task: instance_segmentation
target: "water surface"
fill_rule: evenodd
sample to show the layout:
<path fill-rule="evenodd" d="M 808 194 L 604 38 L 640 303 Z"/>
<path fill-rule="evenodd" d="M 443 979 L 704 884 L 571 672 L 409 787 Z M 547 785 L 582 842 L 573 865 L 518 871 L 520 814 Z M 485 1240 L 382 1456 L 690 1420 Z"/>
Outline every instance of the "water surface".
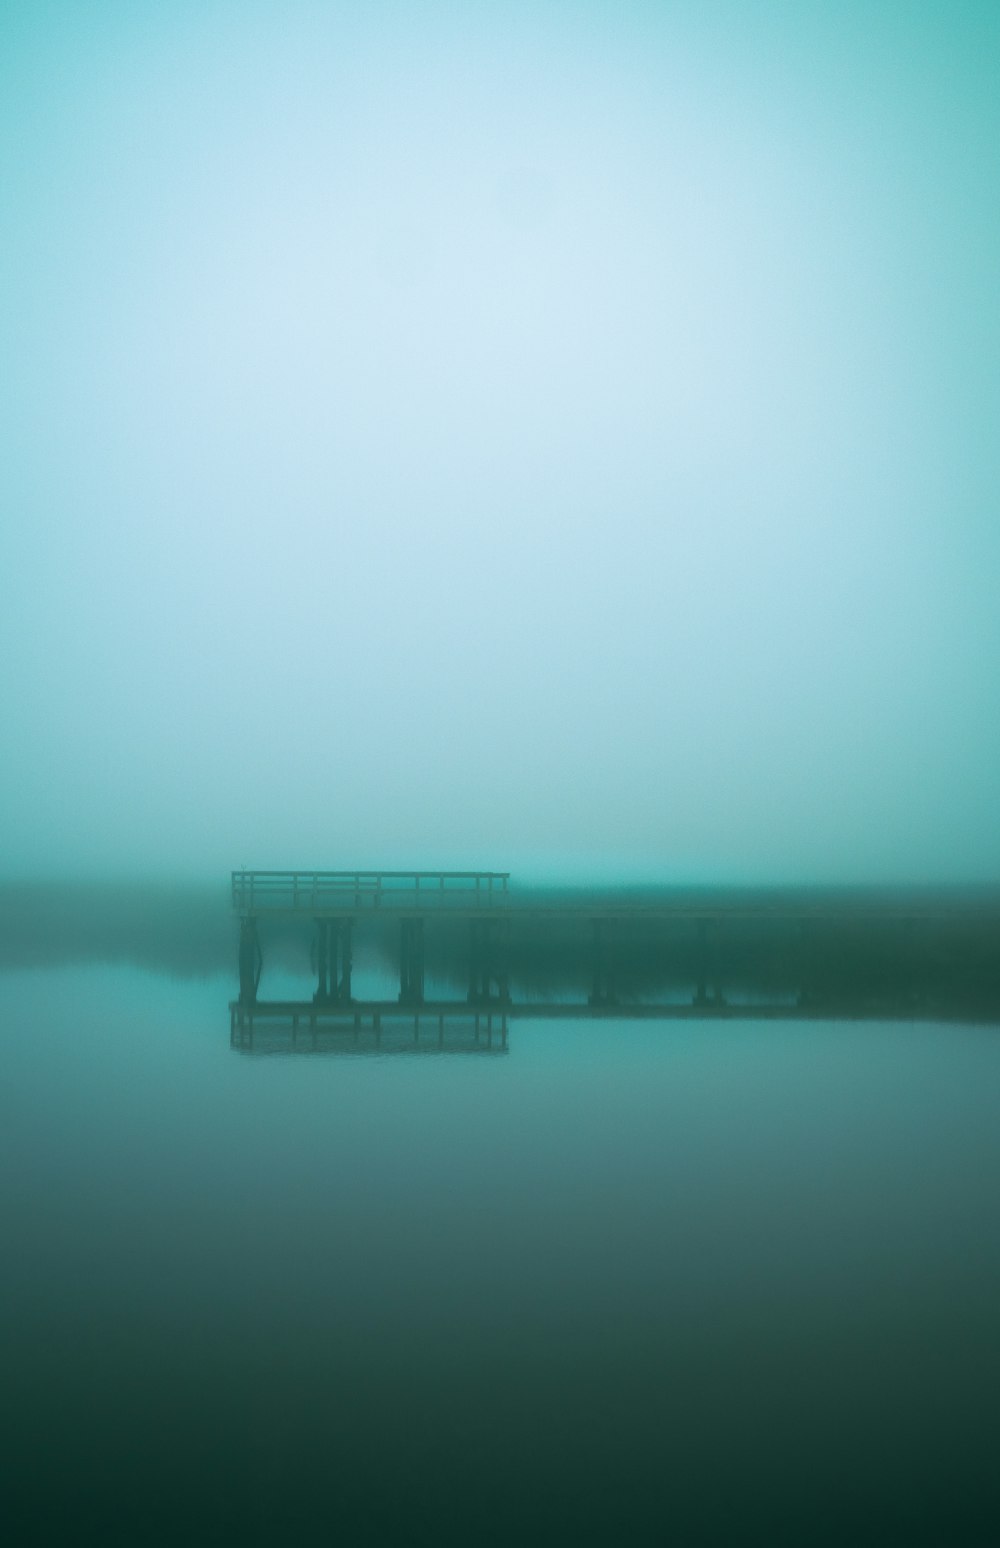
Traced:
<path fill-rule="evenodd" d="M 514 1022 L 502 1054 L 258 1057 L 229 1048 L 228 978 L 182 980 L 130 967 L 91 965 L 0 974 L 0 1215 L 2 1226 L 3 1443 L 20 1540 L 200 1540 L 398 1542 L 561 1540 L 733 1543 L 827 1541 L 990 1542 L 997 1522 L 993 1464 L 1000 1381 L 997 1323 L 1000 1043 L 993 1028 L 898 1023 Z"/>

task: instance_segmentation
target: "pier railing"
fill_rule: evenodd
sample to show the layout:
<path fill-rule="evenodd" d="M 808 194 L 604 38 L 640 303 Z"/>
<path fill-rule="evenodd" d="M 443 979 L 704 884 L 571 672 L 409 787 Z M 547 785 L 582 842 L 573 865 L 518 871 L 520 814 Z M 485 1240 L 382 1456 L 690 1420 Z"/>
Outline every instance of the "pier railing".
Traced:
<path fill-rule="evenodd" d="M 418 871 L 233 871 L 232 875 L 232 907 L 244 917 L 264 913 L 352 913 L 382 909 L 392 912 L 460 910 L 464 914 L 478 909 L 489 910 L 507 907 L 509 873 Z"/>

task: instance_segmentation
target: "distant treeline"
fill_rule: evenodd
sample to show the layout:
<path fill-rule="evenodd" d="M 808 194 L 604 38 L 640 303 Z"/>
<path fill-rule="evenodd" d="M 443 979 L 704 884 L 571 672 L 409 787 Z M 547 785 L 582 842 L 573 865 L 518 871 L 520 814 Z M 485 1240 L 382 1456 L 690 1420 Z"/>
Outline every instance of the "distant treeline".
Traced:
<path fill-rule="evenodd" d="M 47 967 L 86 962 L 123 962 L 180 976 L 207 976 L 232 970 L 235 957 L 236 926 L 230 914 L 228 886 L 194 884 L 70 882 L 9 883 L 0 885 L 0 967 Z"/>

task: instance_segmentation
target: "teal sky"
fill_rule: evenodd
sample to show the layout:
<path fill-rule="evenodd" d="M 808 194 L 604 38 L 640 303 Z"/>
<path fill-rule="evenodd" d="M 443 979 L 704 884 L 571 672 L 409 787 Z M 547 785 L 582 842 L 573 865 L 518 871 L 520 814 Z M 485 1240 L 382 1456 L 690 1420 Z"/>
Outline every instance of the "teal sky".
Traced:
<path fill-rule="evenodd" d="M 995 3 L 475 5 L 34 4 L 0 9 L 0 561 L 3 567 L 0 822 L 3 873 L 223 871 L 234 865 L 485 865 L 536 876 L 782 881 L 1000 879 L 1000 6 Z"/>

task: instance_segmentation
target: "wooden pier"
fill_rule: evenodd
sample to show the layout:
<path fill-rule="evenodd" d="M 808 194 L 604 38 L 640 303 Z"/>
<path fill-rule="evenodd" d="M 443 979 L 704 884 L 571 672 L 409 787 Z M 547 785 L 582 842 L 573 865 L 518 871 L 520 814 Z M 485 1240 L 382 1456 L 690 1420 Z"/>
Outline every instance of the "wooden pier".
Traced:
<path fill-rule="evenodd" d="M 241 918 L 239 959 L 241 1003 L 255 1002 L 263 963 L 258 930 L 259 919 L 300 917 L 313 920 L 316 933 L 317 1002 L 351 1003 L 354 929 L 365 918 L 396 919 L 399 923 L 400 1003 L 419 1004 L 424 1000 L 425 968 L 425 920 L 434 917 L 468 922 L 470 999 L 504 1001 L 508 994 L 502 959 L 503 925 L 509 917 L 509 873 L 401 871 L 241 871 L 232 873 L 232 905 Z"/>
<path fill-rule="evenodd" d="M 299 920 L 310 930 L 316 985 L 311 1001 L 287 1002 L 292 1018 L 305 1011 L 381 1025 L 390 1008 L 446 1018 L 469 1009 L 512 1017 L 571 1014 L 672 1017 L 692 1014 L 930 1016 L 1000 1021 L 1000 890 L 678 890 L 653 893 L 544 893 L 511 889 L 509 873 L 480 871 L 241 871 L 232 873 L 232 906 L 240 921 L 238 1017 L 241 1026 L 278 1016 L 287 1003 L 259 998 L 263 955 L 261 932 Z M 376 934 L 398 970 L 398 999 L 384 1002 L 356 997 L 353 974 L 356 933 Z M 442 962 L 447 983 L 461 986 L 453 999 L 441 998 Z"/>

